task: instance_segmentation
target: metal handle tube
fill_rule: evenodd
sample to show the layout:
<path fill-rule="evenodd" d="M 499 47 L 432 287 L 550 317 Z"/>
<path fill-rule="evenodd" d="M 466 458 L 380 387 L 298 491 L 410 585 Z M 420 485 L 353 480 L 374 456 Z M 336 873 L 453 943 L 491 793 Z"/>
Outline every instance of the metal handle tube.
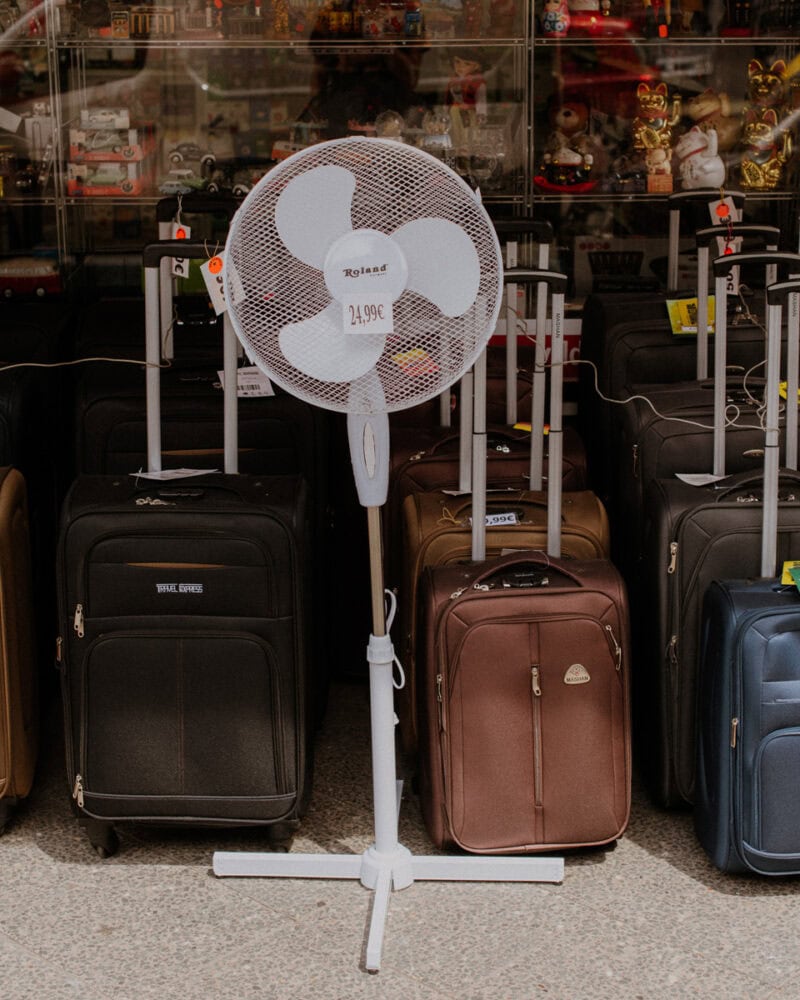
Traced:
<path fill-rule="evenodd" d="M 781 305 L 769 304 L 767 311 L 767 350 L 766 391 L 767 397 L 763 495 L 761 573 L 762 577 L 772 577 L 776 574 L 777 554 L 777 526 L 779 471 L 779 430 L 778 426 L 781 335 Z"/>
<path fill-rule="evenodd" d="M 147 467 L 149 472 L 160 472 L 162 468 L 161 439 L 160 372 L 160 352 L 159 348 L 160 328 L 159 263 L 145 268 L 145 352 L 146 366 L 145 379 L 146 401 L 147 455 Z"/>
<path fill-rule="evenodd" d="M 714 396 L 713 443 L 713 464 L 712 471 L 715 476 L 725 477 L 725 422 L 727 393 L 726 387 L 727 335 L 727 275 L 718 275 L 715 280 Z"/>
<path fill-rule="evenodd" d="M 564 305 L 565 297 L 563 291 L 554 291 L 551 297 L 551 347 L 549 461 L 547 518 L 547 551 L 550 556 L 558 558 L 561 554 L 562 455 L 563 451 L 562 426 L 563 400 L 563 360 L 564 356 L 563 329 Z"/>
<path fill-rule="evenodd" d="M 227 310 L 223 315 L 224 380 L 223 384 L 224 394 L 224 472 L 231 474 L 238 473 L 238 341 Z"/>
<path fill-rule="evenodd" d="M 487 460 L 486 419 L 486 377 L 487 359 L 485 348 L 474 364 L 473 386 L 474 398 L 473 408 L 472 461 L 472 528 L 471 532 L 472 558 L 474 562 L 483 562 L 486 556 Z"/>

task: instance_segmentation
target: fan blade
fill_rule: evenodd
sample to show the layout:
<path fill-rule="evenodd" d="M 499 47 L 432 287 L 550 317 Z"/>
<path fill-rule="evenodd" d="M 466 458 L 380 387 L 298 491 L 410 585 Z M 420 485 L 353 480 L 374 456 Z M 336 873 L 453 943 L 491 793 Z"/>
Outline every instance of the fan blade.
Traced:
<path fill-rule="evenodd" d="M 464 314 L 475 301 L 480 283 L 479 257 L 472 240 L 460 226 L 442 218 L 426 217 L 408 222 L 392 233 L 391 238 L 399 245 L 407 260 L 409 271 L 407 289 L 418 292 L 436 305 L 446 317 L 454 317 Z"/>
<path fill-rule="evenodd" d="M 312 378 L 327 382 L 347 382 L 359 378 L 366 373 L 376 364 L 382 353 L 386 338 L 383 334 L 347 334 L 343 332 L 342 307 L 338 302 L 332 302 L 326 309 L 308 319 L 283 326 L 279 335 L 280 349 L 288 361 L 298 370 Z"/>
<path fill-rule="evenodd" d="M 296 258 L 313 267 L 322 270 L 328 250 L 337 239 L 352 230 L 351 205 L 356 183 L 355 175 L 347 169 L 333 165 L 324 165 L 312 169 L 292 179 L 278 198 L 275 209 L 275 223 L 279 236 L 288 249 Z"/>

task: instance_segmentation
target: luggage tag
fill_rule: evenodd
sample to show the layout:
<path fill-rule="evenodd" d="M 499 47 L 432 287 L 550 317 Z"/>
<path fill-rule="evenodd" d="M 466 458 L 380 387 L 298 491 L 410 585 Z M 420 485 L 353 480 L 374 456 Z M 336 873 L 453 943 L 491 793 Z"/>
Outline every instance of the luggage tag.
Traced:
<path fill-rule="evenodd" d="M 226 251 L 223 249 L 210 256 L 200 267 L 200 271 L 205 283 L 209 298 L 217 316 L 225 312 L 227 308 L 227 304 L 225 296 L 225 267 Z M 244 289 L 235 269 L 231 271 L 232 277 L 234 300 L 235 304 L 242 301 L 245 297 Z"/>
<path fill-rule="evenodd" d="M 191 235 L 191 228 L 180 221 L 180 201 L 179 206 L 175 221 L 171 225 L 171 238 L 175 240 L 180 240 L 189 239 Z M 174 277 L 188 277 L 189 271 L 189 261 L 185 258 L 177 258 L 172 258 L 171 272 Z"/>

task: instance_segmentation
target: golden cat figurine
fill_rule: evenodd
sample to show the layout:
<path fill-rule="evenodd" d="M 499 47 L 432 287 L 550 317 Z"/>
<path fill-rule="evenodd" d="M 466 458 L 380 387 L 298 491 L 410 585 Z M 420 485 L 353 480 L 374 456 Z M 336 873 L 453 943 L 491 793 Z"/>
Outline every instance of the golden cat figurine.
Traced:
<path fill-rule="evenodd" d="M 781 184 L 783 167 L 790 157 L 792 146 L 789 132 L 779 130 L 777 113 L 774 108 L 766 108 L 759 113 L 753 110 L 746 116 L 743 131 L 741 169 L 741 185 L 743 189 L 760 191 L 773 190 Z"/>
<path fill-rule="evenodd" d="M 661 82 L 653 88 L 643 82 L 637 86 L 637 97 L 639 104 L 638 113 L 633 122 L 633 144 L 636 149 L 652 149 L 657 147 L 670 148 L 672 141 L 672 129 L 679 122 L 681 113 L 681 95 L 674 95 L 670 109 L 667 85 Z"/>

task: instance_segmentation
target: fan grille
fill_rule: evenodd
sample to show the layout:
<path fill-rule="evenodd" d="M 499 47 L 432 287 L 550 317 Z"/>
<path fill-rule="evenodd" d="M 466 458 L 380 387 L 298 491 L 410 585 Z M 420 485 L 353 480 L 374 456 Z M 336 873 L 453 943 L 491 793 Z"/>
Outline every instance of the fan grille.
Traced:
<path fill-rule="evenodd" d="M 467 185 L 455 173 L 429 154 L 401 143 L 358 137 L 321 143 L 299 152 L 273 169 L 252 189 L 233 219 L 227 243 L 226 296 L 233 326 L 252 359 L 275 383 L 298 397 L 332 410 L 370 412 L 404 409 L 431 398 L 452 384 L 471 366 L 494 328 L 501 302 L 502 264 L 500 248 L 490 219 Z M 480 277 L 476 301 L 463 315 L 448 319 L 429 299 L 408 290 L 393 304 L 393 329 L 374 368 L 381 388 L 359 393 L 356 401 L 349 382 L 323 382 L 294 367 L 281 352 L 278 334 L 288 324 L 303 321 L 323 311 L 332 301 L 322 272 L 295 258 L 283 244 L 275 225 L 275 204 L 289 181 L 310 169 L 333 164 L 351 170 L 356 180 L 351 213 L 353 229 L 372 229 L 389 235 L 404 224 L 423 217 L 442 218 L 458 225 L 470 237 L 478 256 Z M 311 216 L 303 222 L 313 229 L 314 220 Z"/>

